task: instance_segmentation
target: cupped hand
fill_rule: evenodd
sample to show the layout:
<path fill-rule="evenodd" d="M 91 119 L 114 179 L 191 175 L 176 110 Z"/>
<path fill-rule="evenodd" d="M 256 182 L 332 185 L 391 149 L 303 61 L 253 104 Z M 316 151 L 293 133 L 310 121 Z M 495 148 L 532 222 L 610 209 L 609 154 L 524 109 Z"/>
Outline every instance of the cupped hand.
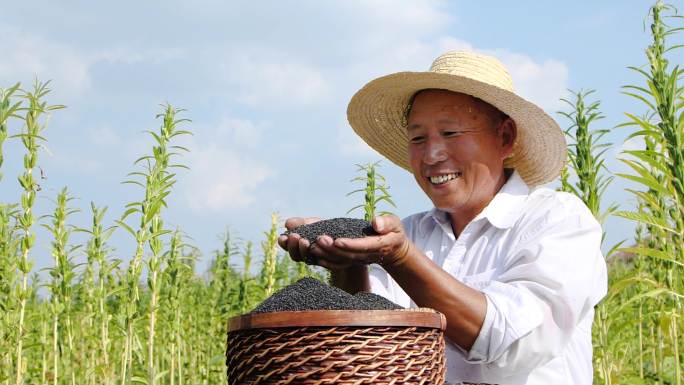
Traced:
<path fill-rule="evenodd" d="M 292 259 L 297 262 L 304 262 L 308 264 L 313 264 L 312 255 L 309 254 L 310 242 L 296 233 L 291 233 L 288 235 L 281 235 L 278 239 L 278 243 L 280 247 L 287 251 Z M 321 219 L 317 217 L 308 217 L 304 218 L 300 217 L 294 217 L 286 220 L 285 227 L 290 231 L 302 225 L 313 223 L 320 221 Z"/>
<path fill-rule="evenodd" d="M 332 271 L 340 270 L 350 267 L 376 263 L 386 266 L 401 263 L 406 256 L 412 244 L 406 236 L 400 219 L 392 214 L 375 217 L 371 224 L 378 235 L 369 236 L 362 238 L 339 238 L 335 240 L 326 235 L 320 237 L 312 244 L 297 234 L 293 234 L 279 238 L 280 246 L 289 251 L 293 260 L 321 266 Z M 319 218 L 291 218 L 286 223 L 286 228 L 291 229 L 300 225 L 316 222 Z"/>

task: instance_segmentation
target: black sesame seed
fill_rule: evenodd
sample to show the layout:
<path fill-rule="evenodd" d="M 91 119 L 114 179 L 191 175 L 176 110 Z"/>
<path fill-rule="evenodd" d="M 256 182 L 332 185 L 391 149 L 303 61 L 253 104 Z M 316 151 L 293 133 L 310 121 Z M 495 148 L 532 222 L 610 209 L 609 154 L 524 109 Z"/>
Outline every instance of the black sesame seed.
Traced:
<path fill-rule="evenodd" d="M 353 296 L 358 300 L 366 303 L 371 310 L 392 310 L 401 309 L 404 308 L 387 299 L 383 297 L 373 293 L 367 292 L 358 292 Z"/>
<path fill-rule="evenodd" d="M 361 292 L 353 296 L 338 288 L 331 286 L 312 278 L 304 278 L 280 290 L 257 306 L 251 313 L 262 313 L 284 311 L 327 310 L 388 310 L 401 309 L 402 307 L 380 296 L 371 293 Z"/>
<path fill-rule="evenodd" d="M 298 234 L 303 238 L 307 240 L 313 244 L 320 235 L 327 235 L 334 239 L 341 238 L 359 238 L 371 235 L 377 235 L 370 222 L 362 219 L 350 218 L 332 218 L 334 219 L 322 220 L 314 223 L 303 225 L 291 230 L 285 232 L 284 235 L 288 235 L 294 233 Z"/>

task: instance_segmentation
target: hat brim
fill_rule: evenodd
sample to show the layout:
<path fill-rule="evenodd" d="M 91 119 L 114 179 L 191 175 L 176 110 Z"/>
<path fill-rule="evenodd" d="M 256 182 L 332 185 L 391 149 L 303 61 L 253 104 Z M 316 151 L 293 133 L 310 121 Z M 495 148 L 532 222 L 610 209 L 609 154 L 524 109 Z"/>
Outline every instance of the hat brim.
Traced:
<path fill-rule="evenodd" d="M 405 112 L 410 99 L 416 92 L 426 89 L 443 89 L 468 94 L 483 100 L 510 116 L 517 124 L 517 138 L 512 155 L 505 162 L 505 167 L 515 168 L 529 187 L 547 183 L 557 178 L 566 161 L 567 155 L 567 147 L 563 132 L 555 121 L 539 107 L 510 91 L 466 77 L 446 73 L 424 72 L 400 72 L 378 78 L 368 83 L 353 96 L 348 106 L 347 117 L 352 128 L 366 143 L 398 166 L 411 171 L 408 159 L 408 139 L 405 120 Z"/>

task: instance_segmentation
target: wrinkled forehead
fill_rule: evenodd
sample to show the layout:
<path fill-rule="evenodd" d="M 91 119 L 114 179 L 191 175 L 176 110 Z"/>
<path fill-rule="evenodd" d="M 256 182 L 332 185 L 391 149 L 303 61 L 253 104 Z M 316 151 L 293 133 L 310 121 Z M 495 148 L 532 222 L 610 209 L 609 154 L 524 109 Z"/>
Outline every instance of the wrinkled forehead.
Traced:
<path fill-rule="evenodd" d="M 416 101 L 422 102 L 428 100 L 442 99 L 445 103 L 445 108 L 452 108 L 456 110 L 467 108 L 469 113 L 482 114 L 489 118 L 492 123 L 495 124 L 508 117 L 507 115 L 491 104 L 483 100 L 471 95 L 459 92 L 443 89 L 423 89 L 414 93 L 411 97 L 406 107 L 405 114 L 404 128 L 406 127 L 413 108 Z"/>

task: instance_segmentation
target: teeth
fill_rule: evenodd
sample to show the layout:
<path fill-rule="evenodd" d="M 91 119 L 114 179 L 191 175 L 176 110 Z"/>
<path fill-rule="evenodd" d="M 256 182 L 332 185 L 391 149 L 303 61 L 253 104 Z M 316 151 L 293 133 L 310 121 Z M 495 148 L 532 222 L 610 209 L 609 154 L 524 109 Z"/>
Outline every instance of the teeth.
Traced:
<path fill-rule="evenodd" d="M 434 184 L 441 184 L 453 179 L 457 178 L 461 174 L 459 173 L 449 173 L 451 174 L 446 174 L 437 176 L 433 176 L 429 177 L 430 182 Z"/>

